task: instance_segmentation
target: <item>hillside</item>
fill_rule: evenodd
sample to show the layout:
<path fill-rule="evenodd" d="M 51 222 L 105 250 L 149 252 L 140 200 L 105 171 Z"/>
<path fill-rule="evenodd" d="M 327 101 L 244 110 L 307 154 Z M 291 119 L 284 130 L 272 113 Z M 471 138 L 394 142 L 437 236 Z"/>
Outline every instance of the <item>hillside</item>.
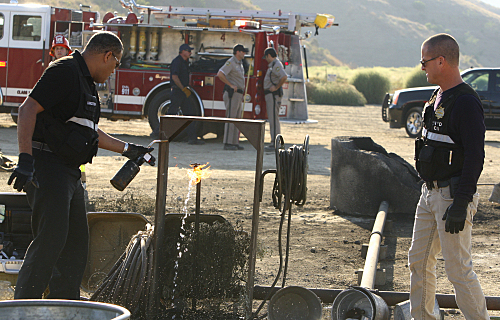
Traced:
<path fill-rule="evenodd" d="M 247 0 L 213 0 L 208 5 L 206 0 L 171 0 L 167 1 L 163 0 L 152 0 L 148 1 L 144 0 L 135 0 L 136 3 L 144 5 L 157 6 L 169 6 L 202 7 L 213 6 L 221 8 L 248 9 L 255 9 L 258 8 Z M 125 13 L 126 9 L 123 8 L 118 0 L 18 0 L 19 3 L 33 3 L 57 6 L 68 8 L 78 8 L 80 4 L 90 5 L 93 11 L 98 11 L 102 17 L 107 11 L 116 11 L 120 13 Z M 11 0 L 0 0 L 0 3 L 9 3 Z"/>
<path fill-rule="evenodd" d="M 167 3 L 173 6 L 204 7 L 274 10 L 301 12 L 333 13 L 339 26 L 319 31 L 319 36 L 307 40 L 310 65 L 348 65 L 352 67 L 370 67 L 374 66 L 393 67 L 412 67 L 418 64 L 420 57 L 420 47 L 423 40 L 432 35 L 441 32 L 447 32 L 456 37 L 461 47 L 461 67 L 478 66 L 492 67 L 500 65 L 499 55 L 500 47 L 500 9 L 476 0 L 412 0 L 408 1 L 394 0 L 337 0 L 323 1 L 277 0 L 272 2 L 265 0 L 172 0 Z M 118 0 L 83 1 L 79 0 L 42 0 L 36 2 L 72 8 L 77 8 L 80 3 L 89 4 L 103 16 L 108 11 L 117 11 L 122 14 L 127 11 L 120 5 Z M 136 0 L 141 4 L 156 6 L 166 6 L 165 0 Z M 19 0 L 20 3 L 35 2 L 31 0 Z M 0 2 L 9 2 L 9 0 L 0 0 Z"/>
<path fill-rule="evenodd" d="M 500 9 L 475 0 L 468 1 L 462 0 L 418 0 L 414 1 L 388 0 L 353 0 L 349 1 L 339 0 L 321 1 L 277 0 L 272 3 L 264 0 L 255 0 L 251 2 L 265 10 L 272 10 L 289 8 L 294 11 L 330 13 L 334 15 L 339 26 L 320 31 L 318 39 L 320 45 L 330 51 L 332 55 L 350 66 L 381 66 L 390 67 L 415 66 L 420 59 L 420 47 L 423 40 L 436 33 L 447 32 L 456 37 L 459 42 L 464 59 L 462 59 L 462 67 L 475 66 L 499 66 L 500 38 Z"/>

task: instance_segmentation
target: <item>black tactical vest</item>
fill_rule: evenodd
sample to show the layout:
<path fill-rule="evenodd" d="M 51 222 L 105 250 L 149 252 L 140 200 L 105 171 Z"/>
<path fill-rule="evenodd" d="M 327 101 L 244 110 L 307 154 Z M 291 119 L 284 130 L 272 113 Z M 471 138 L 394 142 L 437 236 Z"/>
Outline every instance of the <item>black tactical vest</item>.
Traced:
<path fill-rule="evenodd" d="M 455 88 L 444 100 L 441 100 L 439 105 L 434 111 L 434 106 L 439 89 L 436 90 L 424 107 L 423 115 L 424 126 L 422 134 L 421 146 L 416 148 L 416 167 L 422 179 L 426 181 L 447 180 L 454 176 L 459 175 L 462 169 L 464 160 L 464 150 L 462 145 L 455 143 L 449 135 L 449 121 L 453 108 L 458 97 L 469 94 L 475 96 L 479 102 L 481 101 L 476 92 L 466 83 L 462 83 Z"/>
<path fill-rule="evenodd" d="M 42 112 L 37 115 L 37 122 L 33 140 L 37 141 L 44 142 L 49 146 L 50 150 L 64 160 L 66 164 L 73 167 L 77 167 L 83 164 L 92 162 L 92 158 L 97 154 L 98 146 L 98 123 L 100 116 L 100 105 L 98 95 L 96 89 L 90 87 L 87 79 L 83 74 L 77 58 L 70 58 L 69 61 L 74 64 L 78 73 L 81 93 L 78 108 L 75 114 L 69 119 L 65 121 L 54 118 L 49 112 Z"/>

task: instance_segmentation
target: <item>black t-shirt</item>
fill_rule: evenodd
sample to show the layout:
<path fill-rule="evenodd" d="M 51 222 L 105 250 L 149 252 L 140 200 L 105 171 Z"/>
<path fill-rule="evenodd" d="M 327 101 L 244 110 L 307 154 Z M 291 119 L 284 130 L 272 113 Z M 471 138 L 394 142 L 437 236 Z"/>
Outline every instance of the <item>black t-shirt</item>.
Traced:
<path fill-rule="evenodd" d="M 176 58 L 174 58 L 172 62 L 170 67 L 170 71 L 171 75 L 176 75 L 178 76 L 181 83 L 184 87 L 189 85 L 189 65 L 188 61 L 183 59 L 179 54 Z M 178 87 L 176 86 L 174 81 L 171 81 L 172 88 L 173 87 Z"/>
<path fill-rule="evenodd" d="M 85 62 L 79 51 L 75 50 L 73 54 L 68 57 L 57 60 L 47 68 L 32 90 L 30 97 L 37 101 L 44 109 L 44 111 L 49 113 L 54 117 L 66 121 L 74 116 L 78 108 L 80 100 L 82 94 L 79 79 L 78 71 L 75 65 L 69 60 L 77 59 L 82 72 L 88 81 L 91 89 L 95 91 L 95 85 Z"/>

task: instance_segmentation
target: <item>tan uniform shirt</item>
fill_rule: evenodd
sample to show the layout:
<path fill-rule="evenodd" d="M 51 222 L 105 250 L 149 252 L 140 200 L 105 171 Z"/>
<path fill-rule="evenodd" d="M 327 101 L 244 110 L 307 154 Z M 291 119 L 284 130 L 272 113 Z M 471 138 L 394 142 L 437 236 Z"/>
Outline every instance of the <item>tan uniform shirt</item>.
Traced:
<path fill-rule="evenodd" d="M 271 86 L 275 85 L 276 86 L 279 82 L 282 77 L 287 75 L 280 60 L 277 57 L 275 60 L 268 65 L 268 69 L 265 76 L 263 86 L 264 90 L 268 90 Z"/>
<path fill-rule="evenodd" d="M 234 55 L 221 67 L 219 71 L 221 71 L 226 77 L 228 81 L 232 84 L 236 85 L 238 89 L 245 89 L 244 70 L 242 62 L 237 59 Z"/>

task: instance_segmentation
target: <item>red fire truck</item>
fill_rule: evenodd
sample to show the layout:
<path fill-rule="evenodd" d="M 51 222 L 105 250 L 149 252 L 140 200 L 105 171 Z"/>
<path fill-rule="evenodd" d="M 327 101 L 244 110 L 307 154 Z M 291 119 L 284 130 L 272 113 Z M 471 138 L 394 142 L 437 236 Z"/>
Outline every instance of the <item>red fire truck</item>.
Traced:
<path fill-rule="evenodd" d="M 255 119 L 267 119 L 267 114 L 263 90 L 263 79 L 268 65 L 262 53 L 269 46 L 275 47 L 288 75 L 288 80 L 284 85 L 284 94 L 279 114 L 282 120 L 304 122 L 308 120 L 304 70 L 307 65 L 305 47 L 300 42 L 313 32 L 300 33 L 303 27 L 325 28 L 334 25 L 334 17 L 329 15 L 286 12 L 176 7 L 154 7 L 138 5 L 132 0 L 128 3 L 122 0 L 122 6 L 130 12 L 125 16 L 118 16 L 108 12 L 98 24 L 98 13 L 82 7 L 78 11 L 41 5 L 12 4 L 0 4 L 0 63 L 1 109 L 10 111 L 15 121 L 17 117 L 17 108 L 28 94 L 49 62 L 49 50 L 52 37 L 60 33 L 69 38 L 72 48 L 81 49 L 96 30 L 114 31 L 121 39 L 125 47 L 121 67 L 104 83 L 98 85 L 103 117 L 113 120 L 141 118 L 147 117 L 152 128 L 157 127 L 160 115 L 165 114 L 170 103 L 170 79 L 169 64 L 178 54 L 178 47 L 185 42 L 195 48 L 191 58 L 191 77 L 190 81 L 198 116 L 225 117 L 225 109 L 222 97 L 224 84 L 216 76 L 219 69 L 232 54 L 232 47 L 239 43 L 250 49 L 244 61 L 247 67 L 246 85 L 244 99 L 244 118 Z M 221 133 L 222 127 L 202 127 L 198 133 L 201 137 L 208 132 Z"/>
<path fill-rule="evenodd" d="M 89 30 L 93 21 L 97 21 L 98 13 L 89 11 L 89 7 L 81 6 L 79 11 L 34 4 L 0 4 L 0 112 L 10 112 L 16 122 L 17 116 L 17 108 L 24 100 L 50 62 L 49 50 L 54 34 L 64 34 L 70 40 L 70 44 L 76 48 L 81 48 L 83 31 Z"/>

